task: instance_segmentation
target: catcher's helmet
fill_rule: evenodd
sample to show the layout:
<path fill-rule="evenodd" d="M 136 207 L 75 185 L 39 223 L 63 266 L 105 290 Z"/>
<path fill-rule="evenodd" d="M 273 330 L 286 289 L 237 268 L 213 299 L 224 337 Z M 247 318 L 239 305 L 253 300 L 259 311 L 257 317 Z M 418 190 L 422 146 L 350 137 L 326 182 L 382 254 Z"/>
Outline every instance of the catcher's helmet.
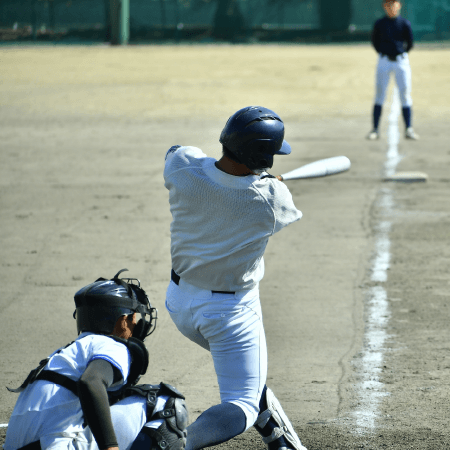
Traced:
<path fill-rule="evenodd" d="M 258 106 L 250 106 L 242 109 L 233 114 L 228 120 L 221 134 L 219 141 L 236 157 L 237 161 L 244 164 L 251 170 L 264 170 L 273 166 L 273 158 L 275 154 L 286 155 L 291 153 L 291 147 L 284 139 L 284 123 L 276 113 L 269 109 Z"/>
<path fill-rule="evenodd" d="M 110 280 L 101 278 L 79 290 L 74 296 L 76 308 L 74 313 L 77 323 L 78 334 L 86 331 L 102 334 L 111 334 L 119 317 L 137 312 L 142 314 L 133 331 L 133 337 L 143 340 L 154 331 L 156 326 L 157 310 L 152 307 L 145 292 L 140 286 L 139 280 L 130 278 L 118 279 L 119 274 L 128 270 L 123 268 Z"/>

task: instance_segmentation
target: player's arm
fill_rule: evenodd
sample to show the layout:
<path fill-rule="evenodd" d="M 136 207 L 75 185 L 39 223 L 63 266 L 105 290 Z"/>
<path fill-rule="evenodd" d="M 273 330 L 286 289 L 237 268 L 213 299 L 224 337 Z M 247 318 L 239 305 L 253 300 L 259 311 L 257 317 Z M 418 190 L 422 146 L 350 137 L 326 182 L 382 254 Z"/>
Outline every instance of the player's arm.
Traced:
<path fill-rule="evenodd" d="M 303 213 L 297 209 L 295 205 L 291 194 L 287 186 L 283 183 L 279 183 L 281 176 L 275 176 L 269 175 L 261 177 L 266 181 L 273 184 L 273 189 L 271 195 L 268 196 L 261 193 L 262 197 L 264 197 L 268 205 L 270 212 L 270 219 L 268 219 L 272 224 L 272 230 L 270 234 L 275 234 L 288 225 L 301 219 Z"/>
<path fill-rule="evenodd" d="M 408 52 L 413 48 L 414 42 L 413 33 L 411 25 L 409 22 L 406 22 L 405 29 L 405 42 L 406 44 L 405 51 Z"/>
<path fill-rule="evenodd" d="M 181 157 L 186 156 L 184 157 L 190 158 L 188 157 L 195 158 L 203 158 L 207 156 L 198 148 L 192 146 L 188 146 L 174 145 L 166 152 L 165 157 L 166 165 L 170 164 L 171 160 L 174 156 L 176 154 Z"/>
<path fill-rule="evenodd" d="M 177 149 L 181 147 L 180 145 L 175 145 L 173 146 L 167 151 L 165 156 L 165 160 L 167 160 L 169 156 L 177 151 Z"/>
<path fill-rule="evenodd" d="M 276 199 L 273 204 L 273 209 L 275 217 L 275 221 L 274 234 L 278 232 L 285 227 L 292 223 L 296 222 L 302 218 L 302 212 L 298 210 L 294 203 L 292 195 L 289 190 L 287 186 L 283 183 L 279 183 L 276 187 L 277 194 L 276 195 Z"/>
<path fill-rule="evenodd" d="M 379 53 L 381 52 L 380 47 L 380 41 L 381 41 L 380 37 L 380 33 L 378 23 L 375 23 L 374 27 L 372 31 L 371 38 L 371 42 L 377 53 Z"/>
<path fill-rule="evenodd" d="M 191 163 L 198 159 L 204 158 L 208 157 L 198 148 L 190 146 L 186 146 L 174 145 L 166 153 L 164 170 L 163 175 L 165 182 L 166 189 L 170 189 L 168 183 L 170 179 L 172 174 L 180 170 L 183 170 L 190 167 Z"/>
<path fill-rule="evenodd" d="M 78 382 L 78 389 L 79 397 L 85 420 L 89 426 L 100 450 L 113 449 L 118 449 L 118 444 L 112 422 L 107 390 L 116 381 L 118 377 L 121 378 L 119 371 L 115 371 L 111 363 L 102 359 L 96 359 L 89 364 Z"/>

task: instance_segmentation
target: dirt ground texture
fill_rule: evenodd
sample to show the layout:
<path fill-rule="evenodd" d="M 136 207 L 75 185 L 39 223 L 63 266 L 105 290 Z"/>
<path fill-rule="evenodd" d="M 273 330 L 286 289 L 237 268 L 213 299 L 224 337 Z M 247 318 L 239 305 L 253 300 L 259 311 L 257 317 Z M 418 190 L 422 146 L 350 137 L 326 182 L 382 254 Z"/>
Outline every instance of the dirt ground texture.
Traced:
<path fill-rule="evenodd" d="M 0 299 L 1 386 L 18 386 L 43 357 L 74 339 L 77 331 L 72 317 L 74 292 L 101 276 L 111 277 L 124 266 L 140 279 L 159 315 L 157 330 L 146 342 L 152 359 L 143 383 L 169 382 L 186 394 L 191 420 L 220 399 L 210 355 L 181 336 L 165 311 L 164 300 L 170 272 L 170 213 L 162 176 L 165 151 L 173 144 L 195 145 L 217 159 L 221 155 L 217 136 L 231 113 L 245 105 L 258 104 L 275 109 L 286 121 L 286 138 L 293 148 L 292 156 L 276 158 L 272 174 L 279 174 L 324 157 L 347 155 L 353 163 L 350 172 L 332 177 L 286 182 L 304 218 L 272 238 L 266 252 L 266 274 L 260 288 L 269 353 L 268 385 L 275 391 L 307 450 L 332 449 L 446 449 L 450 447 L 448 398 L 450 386 L 450 257 L 449 146 L 450 92 L 448 88 L 450 49 L 435 45 L 418 45 L 410 55 L 413 72 L 414 125 L 422 140 L 405 142 L 401 120 L 398 170 L 427 172 L 427 183 L 405 184 L 383 182 L 388 140 L 389 95 L 383 114 L 380 141 L 370 142 L 364 139 L 370 128 L 376 56 L 368 44 L 333 46 L 270 45 L 142 46 L 46 46 L 0 47 L 0 257 L 3 281 Z M 382 331 L 387 335 L 374 373 L 362 373 L 360 361 L 371 351 L 367 335 L 371 319 L 368 291 L 384 288 L 388 306 Z M 371 277 L 378 229 L 383 220 L 390 222 L 390 265 L 386 282 L 375 282 Z M 266 448 L 252 429 L 217 448 L 242 450 Z M 0 424 L 7 424 L 17 396 L 2 388 L 0 392 Z M 382 202 L 388 194 L 393 202 L 387 211 Z M 366 389 L 363 381 L 369 377 L 377 382 Z M 362 414 L 372 420 L 361 421 L 362 405 L 371 409 Z M 4 442 L 5 428 L 0 428 L 0 444 Z"/>

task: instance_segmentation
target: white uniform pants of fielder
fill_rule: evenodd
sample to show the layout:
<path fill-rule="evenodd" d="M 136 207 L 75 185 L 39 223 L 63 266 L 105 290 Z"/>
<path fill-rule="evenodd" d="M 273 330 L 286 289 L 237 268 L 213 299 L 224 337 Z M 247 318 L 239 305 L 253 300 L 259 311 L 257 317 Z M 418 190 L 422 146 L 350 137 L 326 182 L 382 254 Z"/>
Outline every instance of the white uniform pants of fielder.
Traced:
<path fill-rule="evenodd" d="M 375 104 L 383 106 L 391 74 L 394 73 L 400 96 L 402 107 L 412 107 L 411 86 L 411 71 L 408 54 L 404 53 L 397 56 L 396 61 L 390 61 L 387 56 L 379 56 L 376 73 L 376 87 Z"/>

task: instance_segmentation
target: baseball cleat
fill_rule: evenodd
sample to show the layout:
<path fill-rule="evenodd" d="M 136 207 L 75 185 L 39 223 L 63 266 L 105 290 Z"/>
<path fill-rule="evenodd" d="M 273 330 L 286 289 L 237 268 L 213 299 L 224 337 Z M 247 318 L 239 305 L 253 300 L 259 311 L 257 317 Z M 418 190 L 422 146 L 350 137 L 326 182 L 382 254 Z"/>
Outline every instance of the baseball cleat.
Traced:
<path fill-rule="evenodd" d="M 370 140 L 375 140 L 379 139 L 379 134 L 377 130 L 373 130 L 367 135 L 367 139 Z"/>
<path fill-rule="evenodd" d="M 413 140 L 417 140 L 419 139 L 419 135 L 417 135 L 414 131 L 412 127 L 410 127 L 406 129 L 405 134 L 405 138 L 408 139 Z"/>
<path fill-rule="evenodd" d="M 266 397 L 267 409 L 260 414 L 255 422 L 255 426 L 258 431 L 265 427 L 268 423 L 274 426 L 270 435 L 262 437 L 263 442 L 268 446 L 269 450 L 277 449 L 278 450 L 308 450 L 302 444 L 292 425 L 276 397 L 269 387 L 266 391 Z"/>

